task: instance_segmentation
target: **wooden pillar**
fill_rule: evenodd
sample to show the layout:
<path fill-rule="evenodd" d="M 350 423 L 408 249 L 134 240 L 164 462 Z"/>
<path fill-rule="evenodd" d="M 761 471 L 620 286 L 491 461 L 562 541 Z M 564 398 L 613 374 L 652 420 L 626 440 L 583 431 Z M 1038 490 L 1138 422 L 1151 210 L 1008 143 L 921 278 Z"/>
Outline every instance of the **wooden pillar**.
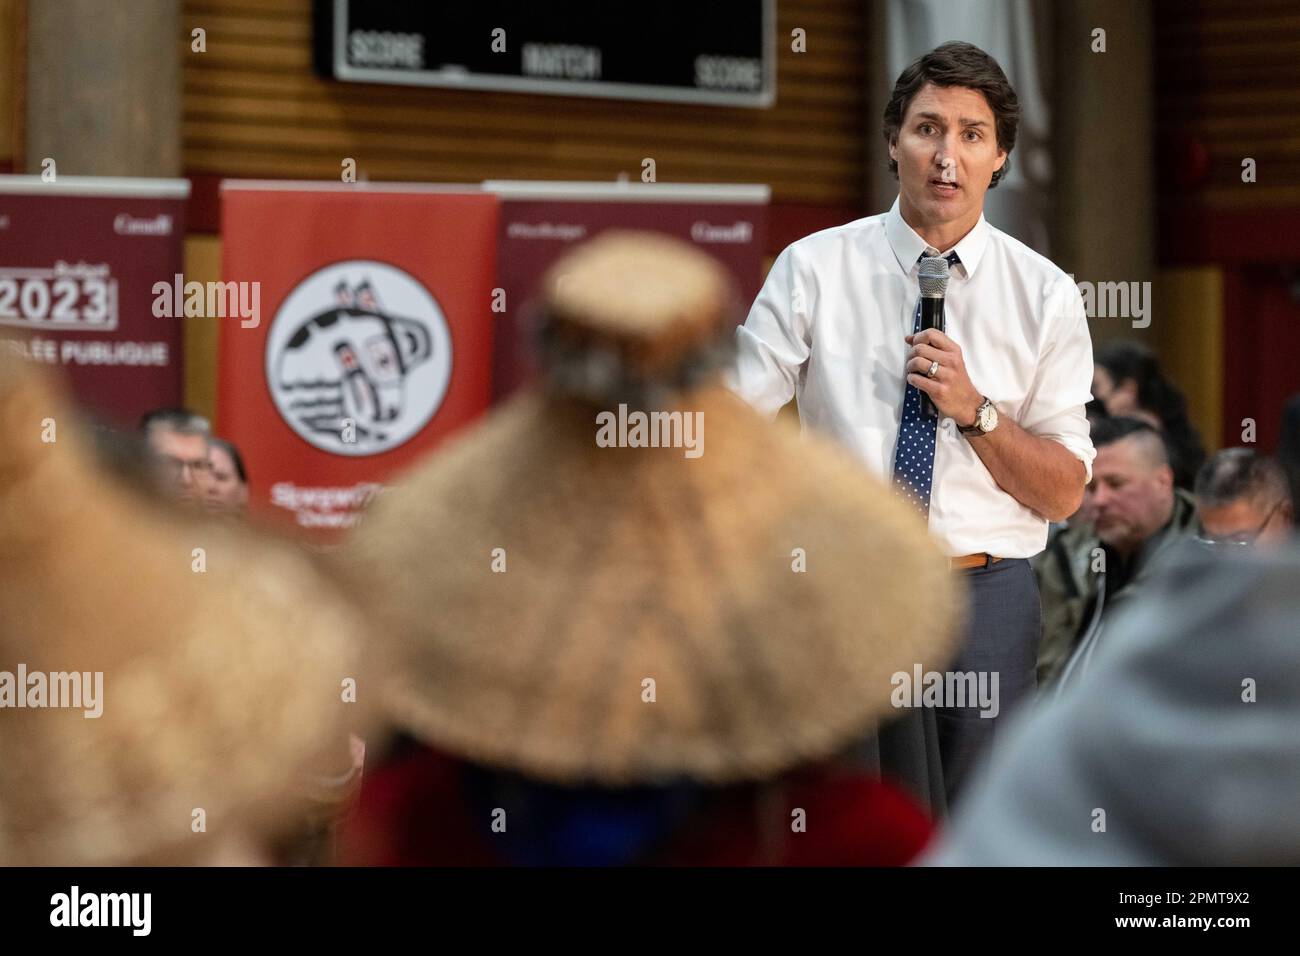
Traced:
<path fill-rule="evenodd" d="M 1053 260 L 1079 282 L 1139 282 L 1155 280 L 1155 228 L 1152 12 L 1148 4 L 1121 0 L 1080 0 L 1055 6 L 1056 86 L 1053 133 L 1056 174 Z M 1121 318 L 1095 319 L 1091 324 L 1094 343 L 1116 337 L 1136 336 L 1154 347 L 1154 328 L 1163 318 L 1154 315 L 1152 327 L 1138 331 Z M 1105 30 L 1105 52 L 1093 52 L 1093 31 Z"/>
<path fill-rule="evenodd" d="M 180 68 L 181 46 L 179 0 L 131 0 L 122 3 L 99 0 L 41 0 L 27 3 L 27 62 L 25 172 L 40 174 L 44 158 L 53 158 L 59 175 L 170 177 L 181 173 Z"/>
<path fill-rule="evenodd" d="M 23 105 L 20 101 L 25 83 L 25 72 L 20 72 L 24 54 L 22 37 L 25 8 L 16 0 L 0 0 L 0 173 L 13 172 L 22 166 L 21 145 Z"/>

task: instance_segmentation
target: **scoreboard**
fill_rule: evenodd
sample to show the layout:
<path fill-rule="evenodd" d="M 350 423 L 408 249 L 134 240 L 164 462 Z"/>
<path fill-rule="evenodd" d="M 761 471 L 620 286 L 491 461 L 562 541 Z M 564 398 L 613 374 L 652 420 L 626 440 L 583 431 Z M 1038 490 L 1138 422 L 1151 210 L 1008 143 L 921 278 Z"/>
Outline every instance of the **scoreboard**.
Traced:
<path fill-rule="evenodd" d="M 540 3 L 383 0 L 314 0 L 314 60 L 317 73 L 342 81 L 664 101 L 747 107 L 768 107 L 775 101 L 775 0 L 548 0 Z"/>

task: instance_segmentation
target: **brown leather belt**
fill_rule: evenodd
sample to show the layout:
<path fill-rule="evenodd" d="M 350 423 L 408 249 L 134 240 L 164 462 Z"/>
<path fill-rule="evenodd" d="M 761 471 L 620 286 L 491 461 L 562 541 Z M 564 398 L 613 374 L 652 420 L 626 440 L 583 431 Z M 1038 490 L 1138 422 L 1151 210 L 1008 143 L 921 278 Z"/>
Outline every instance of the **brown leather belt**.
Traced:
<path fill-rule="evenodd" d="M 979 553 L 957 556 L 949 558 L 950 570 L 959 570 L 986 566 L 993 563 L 1000 562 L 1003 558 L 991 556 L 986 553 Z"/>

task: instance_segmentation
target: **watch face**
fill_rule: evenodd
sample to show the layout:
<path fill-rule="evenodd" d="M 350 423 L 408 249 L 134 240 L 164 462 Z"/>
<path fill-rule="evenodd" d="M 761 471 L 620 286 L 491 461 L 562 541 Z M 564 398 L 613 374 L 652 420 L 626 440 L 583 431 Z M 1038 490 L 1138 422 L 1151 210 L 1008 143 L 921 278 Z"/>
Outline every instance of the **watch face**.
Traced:
<path fill-rule="evenodd" d="M 981 430 L 987 431 L 992 429 L 997 423 L 997 412 L 995 407 L 990 403 L 981 406 L 978 412 L 977 423 Z"/>

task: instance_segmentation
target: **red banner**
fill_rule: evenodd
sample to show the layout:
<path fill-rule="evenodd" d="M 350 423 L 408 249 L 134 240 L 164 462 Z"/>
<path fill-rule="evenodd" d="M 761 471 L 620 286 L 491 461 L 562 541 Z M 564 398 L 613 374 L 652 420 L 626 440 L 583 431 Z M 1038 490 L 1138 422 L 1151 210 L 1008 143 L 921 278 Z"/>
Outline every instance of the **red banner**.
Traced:
<path fill-rule="evenodd" d="M 534 376 L 536 369 L 534 316 L 526 309 L 537 293 L 537 284 L 548 267 L 569 248 L 609 228 L 643 229 L 666 233 L 692 243 L 717 258 L 734 277 L 742 304 L 746 306 L 756 297 L 762 282 L 768 193 L 767 186 L 685 184 L 489 181 L 483 187 L 502 197 L 501 238 L 498 254 L 498 280 L 505 292 L 506 310 L 496 316 L 498 325 L 494 363 L 494 397 L 502 398 Z"/>
<path fill-rule="evenodd" d="M 32 359 L 63 367 L 78 400 L 107 423 L 133 428 L 146 410 L 183 404 L 182 313 L 159 309 L 156 286 L 173 287 L 183 268 L 184 203 L 190 189 L 187 181 L 62 176 L 50 183 L 37 176 L 0 176 L 0 336 L 17 340 L 17 348 Z"/>
<path fill-rule="evenodd" d="M 486 410 L 490 400 L 492 340 L 491 292 L 494 280 L 499 201 L 490 194 L 441 187 L 226 182 L 222 192 L 223 280 L 249 287 L 249 299 L 261 303 L 260 322 L 228 321 L 222 324 L 218 373 L 218 432 L 240 446 L 248 467 L 253 509 L 317 529 L 346 529 L 384 481 Z"/>

